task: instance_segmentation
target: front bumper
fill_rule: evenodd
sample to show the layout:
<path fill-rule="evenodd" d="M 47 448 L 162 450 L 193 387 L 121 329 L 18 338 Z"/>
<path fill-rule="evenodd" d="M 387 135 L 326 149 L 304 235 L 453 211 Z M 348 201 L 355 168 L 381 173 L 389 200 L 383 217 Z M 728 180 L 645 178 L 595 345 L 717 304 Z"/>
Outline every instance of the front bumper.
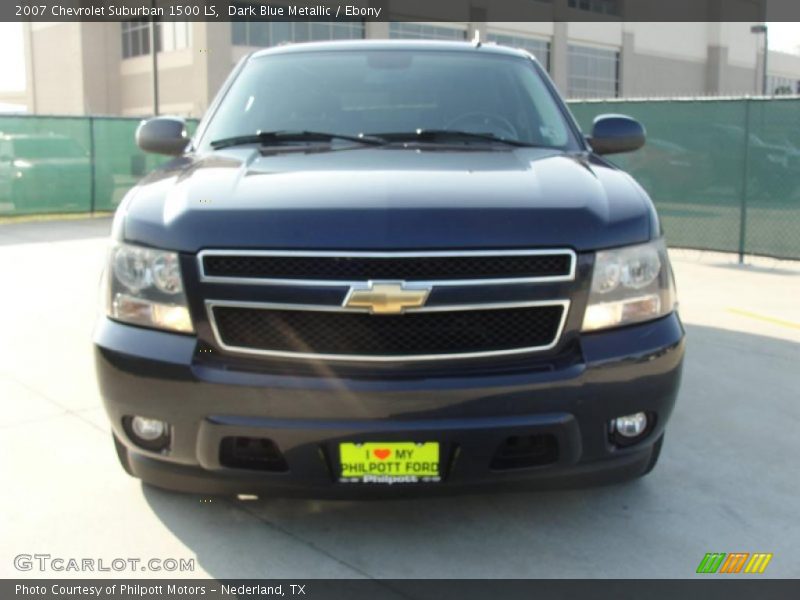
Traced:
<path fill-rule="evenodd" d="M 564 362 L 557 368 L 491 372 L 469 369 L 434 376 L 366 378 L 266 373 L 255 370 L 234 370 L 197 360 L 198 347 L 196 338 L 128 326 L 102 318 L 95 335 L 96 366 L 101 393 L 123 456 L 133 474 L 156 486 L 190 492 L 212 494 L 252 493 L 330 497 L 391 493 L 437 493 L 475 487 L 491 489 L 528 484 L 537 487 L 607 482 L 633 477 L 643 472 L 673 408 L 679 386 L 684 347 L 684 331 L 676 313 L 654 322 L 582 336 L 574 360 Z M 337 450 L 339 441 L 438 441 L 442 449 L 442 483 L 383 485 L 337 483 Z M 287 472 L 262 472 L 223 466 L 220 460 L 221 440 L 232 435 L 272 439 L 286 458 Z M 557 457 L 543 466 L 499 470 L 489 467 L 499 446 L 511 436 L 550 435 L 557 441 Z M 138 447 L 127 434 L 122 419 L 135 414 L 170 422 L 172 438 L 169 450 L 158 454 Z M 646 438 L 631 447 L 617 448 L 608 437 L 608 420 L 643 410 L 656 418 Z"/>

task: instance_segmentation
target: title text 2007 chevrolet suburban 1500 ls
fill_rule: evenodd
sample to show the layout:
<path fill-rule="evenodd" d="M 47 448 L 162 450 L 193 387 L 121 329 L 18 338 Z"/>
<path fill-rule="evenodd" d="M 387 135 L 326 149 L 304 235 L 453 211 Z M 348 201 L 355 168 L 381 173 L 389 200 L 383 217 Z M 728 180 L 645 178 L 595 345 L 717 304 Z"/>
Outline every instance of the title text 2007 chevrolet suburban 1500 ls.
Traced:
<path fill-rule="evenodd" d="M 120 461 L 128 472 L 155 486 L 198 493 L 330 496 L 412 493 L 616 481 L 643 475 L 655 466 L 679 386 L 684 340 L 666 248 L 653 204 L 638 183 L 599 155 L 638 149 L 644 142 L 643 126 L 623 115 L 601 115 L 586 139 L 542 68 L 525 52 L 475 42 L 361 42 L 298 44 L 259 51 L 243 59 L 227 80 L 190 141 L 180 118 L 158 117 L 141 123 L 136 136 L 141 149 L 175 156 L 129 192 L 117 211 L 103 287 L 107 307 L 95 333 L 97 373 Z"/>

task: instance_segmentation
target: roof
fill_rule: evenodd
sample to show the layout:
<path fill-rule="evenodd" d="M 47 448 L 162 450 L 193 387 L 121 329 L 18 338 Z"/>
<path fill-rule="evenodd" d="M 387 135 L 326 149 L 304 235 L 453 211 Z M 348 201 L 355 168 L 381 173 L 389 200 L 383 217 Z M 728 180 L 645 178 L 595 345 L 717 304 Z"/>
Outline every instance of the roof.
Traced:
<path fill-rule="evenodd" d="M 309 42 L 286 44 L 263 49 L 253 53 L 251 57 L 260 57 L 270 55 L 293 53 L 347 51 L 382 50 L 450 51 L 495 54 L 528 58 L 532 56 L 525 51 L 489 42 L 476 43 L 465 41 L 402 40 L 341 40 L 337 41 Z"/>

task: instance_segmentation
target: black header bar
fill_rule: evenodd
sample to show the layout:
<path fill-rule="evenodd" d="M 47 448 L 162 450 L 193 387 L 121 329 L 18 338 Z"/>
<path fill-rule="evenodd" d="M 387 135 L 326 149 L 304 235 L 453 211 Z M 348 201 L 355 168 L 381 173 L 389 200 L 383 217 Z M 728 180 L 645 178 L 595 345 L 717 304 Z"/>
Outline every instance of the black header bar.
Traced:
<path fill-rule="evenodd" d="M 607 598 L 617 600 L 673 600 L 677 598 L 701 598 L 705 600 L 781 600 L 800 597 L 800 581 L 759 579 L 755 576 L 724 576 L 707 575 L 685 580 L 591 580 L 413 580 L 346 580 L 305 579 L 285 580 L 224 580 L 200 579 L 188 580 L 150 579 L 146 580 L 82 579 L 35 579 L 0 580 L 0 595 L 2 599 L 107 600 L 228 600 L 232 599 L 247 600 L 279 598 L 297 600 L 484 600 L 491 599 L 514 600 L 579 600 L 583 599 L 602 600 Z"/>
<path fill-rule="evenodd" d="M 303 21 L 337 20 L 463 22 L 504 21 L 510 22 L 545 21 L 712 22 L 800 21 L 800 1 L 796 0 L 311 0 L 95 0 L 3 0 L 0 4 L 0 21 L 56 22 L 61 21 L 120 21 L 155 17 L 167 21 L 224 21 L 239 20 L 262 21 L 280 20 Z"/>

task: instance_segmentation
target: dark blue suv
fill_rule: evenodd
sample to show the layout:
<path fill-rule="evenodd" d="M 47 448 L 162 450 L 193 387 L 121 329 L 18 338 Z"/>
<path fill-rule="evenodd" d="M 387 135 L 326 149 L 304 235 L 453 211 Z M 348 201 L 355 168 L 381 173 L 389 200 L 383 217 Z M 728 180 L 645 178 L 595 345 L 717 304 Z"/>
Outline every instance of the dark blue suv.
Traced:
<path fill-rule="evenodd" d="M 190 141 L 181 118 L 160 117 L 141 123 L 136 136 L 141 149 L 174 156 L 127 194 L 116 215 L 103 287 L 107 310 L 95 333 L 97 374 L 121 463 L 129 473 L 155 486 L 197 493 L 298 495 L 340 497 L 616 481 L 643 475 L 655 466 L 679 387 L 684 340 L 666 248 L 654 206 L 639 184 L 600 155 L 635 150 L 645 142 L 643 126 L 622 114 L 597 117 L 590 137 L 584 137 L 544 70 L 529 53 L 497 46 L 465 43 L 382 41 L 300 44 L 259 51 L 244 58 L 229 77 Z"/>

